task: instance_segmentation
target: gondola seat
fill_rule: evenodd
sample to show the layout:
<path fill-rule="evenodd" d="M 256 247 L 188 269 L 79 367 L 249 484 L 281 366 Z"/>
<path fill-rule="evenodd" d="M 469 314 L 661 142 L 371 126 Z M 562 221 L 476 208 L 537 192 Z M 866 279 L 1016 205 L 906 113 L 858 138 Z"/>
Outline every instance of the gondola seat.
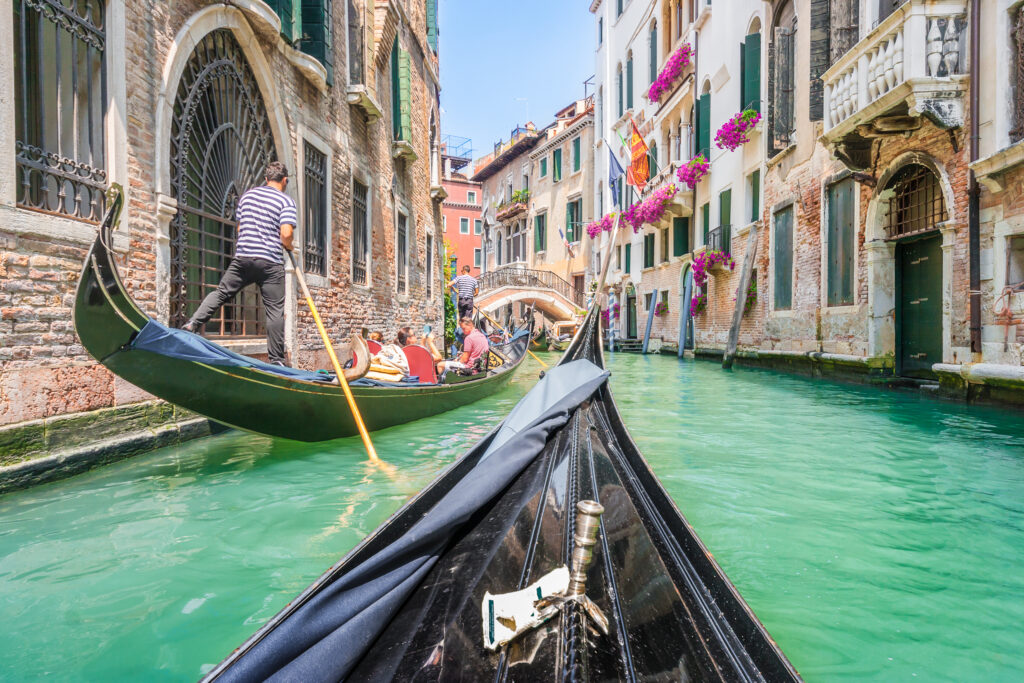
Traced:
<path fill-rule="evenodd" d="M 408 345 L 402 349 L 407 359 L 409 368 L 409 374 L 413 376 L 418 376 L 421 383 L 437 383 L 435 368 L 435 362 L 429 351 L 425 347 L 418 345 Z"/>
<path fill-rule="evenodd" d="M 381 351 L 382 345 L 378 342 L 374 340 L 367 340 L 367 345 L 372 355 L 375 356 Z"/>

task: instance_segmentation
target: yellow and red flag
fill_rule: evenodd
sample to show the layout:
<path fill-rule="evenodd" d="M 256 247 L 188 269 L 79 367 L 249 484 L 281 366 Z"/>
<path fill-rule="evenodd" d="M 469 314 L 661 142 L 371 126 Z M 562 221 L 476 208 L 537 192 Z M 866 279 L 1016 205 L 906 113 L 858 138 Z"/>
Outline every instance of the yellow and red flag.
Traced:
<path fill-rule="evenodd" d="M 634 121 L 631 119 L 631 127 L 630 146 L 631 162 L 627 172 L 627 183 L 636 187 L 642 193 L 650 177 L 650 170 L 648 157 L 649 150 Z"/>

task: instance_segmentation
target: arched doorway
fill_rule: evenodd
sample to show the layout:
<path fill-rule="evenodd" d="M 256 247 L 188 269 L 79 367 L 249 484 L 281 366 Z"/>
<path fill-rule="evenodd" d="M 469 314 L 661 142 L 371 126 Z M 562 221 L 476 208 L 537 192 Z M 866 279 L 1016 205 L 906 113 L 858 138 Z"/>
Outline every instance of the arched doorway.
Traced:
<path fill-rule="evenodd" d="M 695 320 L 690 314 L 692 298 L 697 295 L 696 287 L 693 281 L 693 275 L 692 264 L 687 263 L 682 271 L 678 290 L 680 299 L 679 303 L 680 319 L 680 349 L 694 349 L 694 332 Z"/>
<path fill-rule="evenodd" d="M 182 324 L 208 293 L 215 289 L 233 254 L 236 239 L 235 208 L 239 195 L 262 181 L 262 170 L 276 155 L 266 107 L 251 68 L 231 30 L 221 28 L 206 34 L 198 43 L 182 73 L 174 105 L 171 126 L 171 191 L 177 202 L 177 212 L 170 224 L 171 258 L 170 323 Z M 256 336 L 264 334 L 262 310 L 256 289 L 249 287 L 222 308 L 207 325 L 206 332 L 218 336 Z"/>
<path fill-rule="evenodd" d="M 931 365 L 942 362 L 943 337 L 942 304 L 942 239 L 938 228 L 948 217 L 940 181 L 934 172 L 924 165 L 911 163 L 898 170 L 886 185 L 887 209 L 883 219 L 886 239 L 895 243 L 896 280 L 895 284 L 896 350 L 896 370 L 899 375 L 918 377 L 932 377 Z"/>

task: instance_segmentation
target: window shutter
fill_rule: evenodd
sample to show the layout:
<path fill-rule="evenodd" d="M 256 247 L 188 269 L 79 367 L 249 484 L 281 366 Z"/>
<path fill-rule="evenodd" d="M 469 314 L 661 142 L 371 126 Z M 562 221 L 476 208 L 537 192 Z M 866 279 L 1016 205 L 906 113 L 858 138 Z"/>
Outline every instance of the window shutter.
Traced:
<path fill-rule="evenodd" d="M 437 6 L 437 0 L 426 0 L 426 12 L 427 34 L 428 43 L 435 53 L 438 51 L 437 41 L 438 43 Z"/>
<path fill-rule="evenodd" d="M 618 111 L 618 117 L 622 117 L 624 113 L 624 99 L 623 78 L 623 74 L 621 68 L 617 72 Z"/>
<path fill-rule="evenodd" d="M 775 31 L 774 78 L 773 109 L 774 118 L 772 132 L 773 150 L 780 151 L 789 145 L 792 128 L 793 82 L 793 56 L 794 32 L 788 28 L 777 27 Z"/>
<path fill-rule="evenodd" d="M 821 76 L 829 67 L 829 42 L 830 0 L 810 0 L 810 77 L 809 100 L 809 119 L 814 120 L 821 120 L 823 116 L 823 83 Z"/>
<path fill-rule="evenodd" d="M 269 0 L 268 3 L 281 20 L 281 28 L 280 32 L 287 42 L 291 42 L 296 39 L 301 35 L 300 30 L 301 18 L 299 5 L 303 0 Z"/>
<path fill-rule="evenodd" d="M 643 268 L 651 268 L 654 264 L 654 253 L 655 249 L 654 236 L 653 234 L 646 234 L 644 237 L 644 243 Z"/>
<path fill-rule="evenodd" d="M 707 93 L 700 96 L 698 103 L 698 153 L 702 154 L 706 159 L 710 159 L 710 116 L 711 94 Z"/>
<path fill-rule="evenodd" d="M 581 167 L 581 138 L 578 137 L 573 140 L 573 157 L 574 155 L 573 167 L 574 171 L 579 171 Z"/>
<path fill-rule="evenodd" d="M 779 310 L 789 310 L 792 306 L 792 229 L 793 207 L 788 207 L 775 215 L 774 265 L 774 309 Z"/>
<path fill-rule="evenodd" d="M 658 74 L 657 39 L 657 30 L 656 26 L 653 26 L 650 33 L 650 83 L 653 83 L 656 79 Z"/>
<path fill-rule="evenodd" d="M 834 63 L 854 46 L 858 40 L 859 34 L 859 0 L 831 0 L 829 7 L 830 12 L 828 29 L 829 33 L 829 65 Z"/>
<path fill-rule="evenodd" d="M 710 231 L 710 203 L 705 203 L 702 207 L 703 237 L 703 241 L 704 245 L 707 245 Z"/>
<path fill-rule="evenodd" d="M 854 183 L 852 179 L 848 178 L 829 187 L 828 192 L 828 241 L 827 250 L 828 272 L 828 306 L 853 304 L 853 271 L 855 230 L 853 221 Z"/>
<path fill-rule="evenodd" d="M 626 109 L 633 109 L 633 60 L 631 55 L 627 61 L 626 74 Z"/>
<path fill-rule="evenodd" d="M 393 138 L 397 140 L 401 139 L 401 109 L 400 104 L 401 92 L 399 82 L 399 56 L 398 37 L 396 36 L 393 44 L 390 62 L 391 76 L 392 118 Z"/>
<path fill-rule="evenodd" d="M 752 197 L 750 222 L 755 222 L 759 220 L 760 214 L 759 200 L 760 190 L 760 170 L 758 169 L 751 174 L 751 193 Z"/>
<path fill-rule="evenodd" d="M 327 72 L 327 81 L 329 85 L 333 84 L 332 14 L 330 0 L 301 0 L 302 39 L 300 45 L 301 50 L 315 58 L 323 64 Z"/>
<path fill-rule="evenodd" d="M 400 95 L 401 117 L 401 139 L 407 141 L 412 141 L 411 128 L 411 74 L 410 53 L 404 50 L 400 50 L 399 57 Z"/>
<path fill-rule="evenodd" d="M 689 251 L 688 241 L 689 231 L 689 217 L 673 217 L 673 256 L 682 256 Z"/>
<path fill-rule="evenodd" d="M 547 174 L 547 162 L 546 158 L 540 160 L 540 177 L 544 178 Z"/>
<path fill-rule="evenodd" d="M 541 221 L 541 217 L 539 216 L 535 216 L 535 223 L 534 227 L 535 237 L 535 243 L 534 245 L 535 253 L 543 251 L 542 240 Z"/>
<path fill-rule="evenodd" d="M 720 225 L 731 225 L 731 188 L 720 192 Z"/>
<path fill-rule="evenodd" d="M 624 260 L 625 258 L 624 271 L 626 274 L 630 273 L 631 261 L 631 243 L 626 243 L 624 251 Z"/>
<path fill-rule="evenodd" d="M 760 33 L 748 34 L 742 46 L 743 69 L 742 78 L 743 101 L 740 108 L 749 109 L 761 112 L 760 61 L 761 37 Z"/>
<path fill-rule="evenodd" d="M 775 94 L 776 80 L 775 76 L 776 68 L 776 42 L 773 40 L 769 42 L 768 51 L 768 66 L 767 71 L 768 81 L 766 90 L 767 96 L 767 104 L 768 112 L 767 119 L 768 141 L 768 158 L 773 157 L 777 151 L 774 140 L 775 120 L 777 114 L 776 109 Z"/>
<path fill-rule="evenodd" d="M 573 202 L 568 202 L 566 206 L 565 240 L 569 242 L 572 242 L 571 228 L 573 220 L 573 209 L 574 207 Z"/>

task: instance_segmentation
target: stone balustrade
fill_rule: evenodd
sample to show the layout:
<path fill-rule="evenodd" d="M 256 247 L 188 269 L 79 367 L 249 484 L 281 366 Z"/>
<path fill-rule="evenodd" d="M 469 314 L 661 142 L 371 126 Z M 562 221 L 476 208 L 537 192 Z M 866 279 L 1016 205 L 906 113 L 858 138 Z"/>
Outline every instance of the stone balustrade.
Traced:
<path fill-rule="evenodd" d="M 934 118 L 949 119 L 947 127 L 958 124 L 956 117 L 962 117 L 962 103 L 928 101 L 934 97 L 942 100 L 959 94 L 966 69 L 966 3 L 962 0 L 939 2 L 924 0 L 908 0 L 862 39 L 823 75 L 825 95 L 824 112 L 826 137 L 836 137 L 893 109 L 904 99 L 908 100 L 908 113 L 912 115 L 926 114 Z"/>

